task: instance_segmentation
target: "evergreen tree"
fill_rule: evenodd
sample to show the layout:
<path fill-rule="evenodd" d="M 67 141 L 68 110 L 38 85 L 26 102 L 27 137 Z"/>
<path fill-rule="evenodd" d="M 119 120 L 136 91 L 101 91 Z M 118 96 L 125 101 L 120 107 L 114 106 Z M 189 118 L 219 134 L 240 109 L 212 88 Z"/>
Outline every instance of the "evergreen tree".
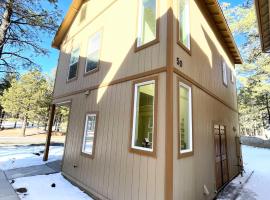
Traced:
<path fill-rule="evenodd" d="M 57 0 L 1 0 L 0 3 L 0 72 L 14 72 L 20 67 L 24 67 L 28 68 L 39 65 L 34 62 L 33 58 L 41 55 L 43 56 L 48 54 L 48 50 L 42 47 L 42 41 L 50 35 L 53 35 L 58 26 L 57 23 L 59 21 L 60 13 L 57 7 Z"/>
<path fill-rule="evenodd" d="M 28 120 L 36 121 L 41 118 L 42 119 L 47 118 L 43 116 L 47 116 L 48 107 L 50 104 L 52 97 L 52 89 L 51 84 L 49 84 L 46 78 L 40 71 L 35 70 L 29 72 L 25 74 L 18 80 L 14 79 L 12 80 L 10 88 L 4 91 L 3 96 L 0 98 L 1 104 L 6 112 L 12 115 L 19 115 L 19 117 L 23 119 L 22 135 L 25 136 L 25 132 Z"/>
<path fill-rule="evenodd" d="M 248 0 L 244 4 L 234 7 L 230 7 L 228 3 L 223 4 L 224 11 L 235 37 L 242 42 L 240 49 L 241 54 L 244 60 L 244 64 L 237 66 L 238 84 L 238 102 L 239 106 L 241 130 L 244 132 L 252 132 L 255 134 L 262 128 L 269 128 L 270 124 L 270 58 L 269 54 L 262 53 L 261 48 L 256 17 L 255 7 L 253 1 Z"/>

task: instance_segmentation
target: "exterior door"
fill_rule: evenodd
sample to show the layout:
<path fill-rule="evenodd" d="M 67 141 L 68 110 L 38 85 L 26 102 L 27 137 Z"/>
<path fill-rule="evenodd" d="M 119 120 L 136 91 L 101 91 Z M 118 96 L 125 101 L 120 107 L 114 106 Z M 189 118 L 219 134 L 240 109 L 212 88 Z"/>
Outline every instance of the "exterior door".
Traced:
<path fill-rule="evenodd" d="M 229 179 L 228 174 L 228 169 L 227 152 L 226 135 L 226 131 L 225 126 L 219 125 L 214 125 L 214 129 L 215 147 L 215 158 L 216 182 L 216 188 L 219 189 L 226 183 L 227 183 Z"/>

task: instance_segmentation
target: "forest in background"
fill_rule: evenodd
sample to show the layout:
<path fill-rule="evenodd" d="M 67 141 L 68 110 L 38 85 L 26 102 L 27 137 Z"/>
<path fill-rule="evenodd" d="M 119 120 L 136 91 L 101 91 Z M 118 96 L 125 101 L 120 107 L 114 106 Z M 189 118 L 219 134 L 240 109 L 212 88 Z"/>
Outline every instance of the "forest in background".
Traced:
<path fill-rule="evenodd" d="M 242 56 L 244 64 L 236 66 L 236 71 L 238 82 L 237 81 L 238 106 L 240 117 L 240 130 L 242 135 L 261 136 L 269 133 L 270 123 L 270 58 L 269 54 L 263 53 L 261 47 L 254 2 L 250 0 L 248 0 L 241 5 L 235 6 L 233 7 L 228 3 L 223 2 L 221 5 L 231 30 L 238 44 L 238 47 Z M 268 138 L 270 135 L 266 135 Z"/>

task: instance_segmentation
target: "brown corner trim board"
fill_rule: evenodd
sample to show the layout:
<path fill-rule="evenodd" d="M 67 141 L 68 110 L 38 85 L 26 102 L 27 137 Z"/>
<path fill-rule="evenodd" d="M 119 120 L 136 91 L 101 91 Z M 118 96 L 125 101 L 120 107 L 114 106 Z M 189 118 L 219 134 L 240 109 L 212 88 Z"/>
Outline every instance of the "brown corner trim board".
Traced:
<path fill-rule="evenodd" d="M 166 84 L 166 123 L 165 130 L 166 128 L 165 147 L 165 172 L 164 199 L 168 200 L 172 200 L 173 198 L 173 146 L 174 148 L 173 141 L 173 68 L 174 70 L 173 63 L 173 30 L 174 19 L 173 8 L 173 0 L 167 0 L 167 55 L 166 53 L 167 59 Z"/>

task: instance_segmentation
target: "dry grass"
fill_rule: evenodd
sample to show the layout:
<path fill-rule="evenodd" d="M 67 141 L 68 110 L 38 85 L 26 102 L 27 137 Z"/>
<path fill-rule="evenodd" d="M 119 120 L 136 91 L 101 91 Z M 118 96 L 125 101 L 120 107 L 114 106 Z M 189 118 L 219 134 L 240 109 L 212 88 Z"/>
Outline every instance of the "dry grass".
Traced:
<path fill-rule="evenodd" d="M 19 144 L 38 144 L 45 143 L 47 135 L 42 129 L 32 128 L 27 128 L 26 131 L 26 137 L 23 137 L 21 133 L 21 129 L 19 128 L 15 129 L 8 129 L 0 131 L 0 146 Z M 51 143 L 64 143 L 65 139 L 65 135 L 60 134 L 62 133 L 54 132 L 51 138 Z"/>
<path fill-rule="evenodd" d="M 22 136 L 22 132 L 21 134 L 22 129 L 21 128 L 17 128 L 15 129 L 9 129 L 1 130 L 0 133 L 0 137 L 18 137 Z M 33 128 L 27 128 L 26 131 L 26 136 L 42 137 L 46 137 L 46 133 L 43 129 Z M 56 136 L 62 136 L 63 134 L 59 132 L 53 132 L 53 135 Z"/>

